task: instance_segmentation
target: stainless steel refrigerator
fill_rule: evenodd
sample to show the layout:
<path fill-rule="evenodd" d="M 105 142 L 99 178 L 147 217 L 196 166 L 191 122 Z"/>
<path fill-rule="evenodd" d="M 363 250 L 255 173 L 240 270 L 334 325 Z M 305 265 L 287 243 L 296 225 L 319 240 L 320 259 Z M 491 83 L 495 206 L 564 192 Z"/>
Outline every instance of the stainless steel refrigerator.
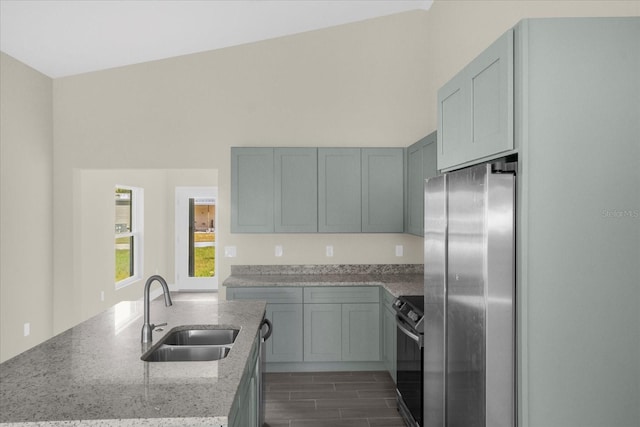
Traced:
<path fill-rule="evenodd" d="M 503 160 L 444 174 L 427 180 L 425 186 L 425 231 L 424 250 L 425 262 L 424 351 L 424 427 L 515 427 L 515 186 L 517 163 Z"/>

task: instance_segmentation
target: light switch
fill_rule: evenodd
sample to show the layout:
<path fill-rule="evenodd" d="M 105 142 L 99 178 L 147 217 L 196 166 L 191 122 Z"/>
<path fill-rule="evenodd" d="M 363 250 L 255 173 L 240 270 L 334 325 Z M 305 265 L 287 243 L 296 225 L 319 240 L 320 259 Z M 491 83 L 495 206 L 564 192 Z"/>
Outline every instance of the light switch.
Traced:
<path fill-rule="evenodd" d="M 236 247 L 234 246 L 225 246 L 224 249 L 224 256 L 228 258 L 232 258 L 236 257 Z"/>

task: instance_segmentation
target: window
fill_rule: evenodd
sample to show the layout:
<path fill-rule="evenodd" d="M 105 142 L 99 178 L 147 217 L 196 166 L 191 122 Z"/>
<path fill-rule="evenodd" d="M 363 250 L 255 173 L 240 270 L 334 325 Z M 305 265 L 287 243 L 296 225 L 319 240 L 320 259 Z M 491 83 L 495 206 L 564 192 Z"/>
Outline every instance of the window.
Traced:
<path fill-rule="evenodd" d="M 115 283 L 117 288 L 123 287 L 140 278 L 142 273 L 141 259 L 142 239 L 142 189 L 133 187 L 116 186 L 115 191 Z"/>
<path fill-rule="evenodd" d="M 176 187 L 176 214 L 175 218 L 176 234 L 175 252 L 176 266 L 176 288 L 183 290 L 217 290 L 216 261 L 216 217 L 217 187 Z"/>

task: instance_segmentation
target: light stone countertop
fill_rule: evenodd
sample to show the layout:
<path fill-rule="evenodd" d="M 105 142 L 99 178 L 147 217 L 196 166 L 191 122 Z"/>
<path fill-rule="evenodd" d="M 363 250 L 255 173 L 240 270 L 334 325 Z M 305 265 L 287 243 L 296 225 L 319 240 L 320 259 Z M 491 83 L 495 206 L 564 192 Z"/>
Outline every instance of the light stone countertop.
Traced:
<path fill-rule="evenodd" d="M 173 293 L 173 306 L 165 307 L 162 297 L 151 302 L 151 323 L 169 322 L 162 332 L 153 331 L 153 343 L 145 347 L 140 343 L 143 309 L 141 301 L 123 302 L 21 354 L 0 364 L 0 426 L 198 426 L 227 427 L 229 413 L 265 310 L 265 303 L 249 301 L 218 302 L 203 294 L 194 294 L 183 298 Z M 218 361 L 204 362 L 144 362 L 139 357 L 172 329 L 182 325 L 214 325 L 239 328 L 240 332 L 227 357 Z"/>
<path fill-rule="evenodd" d="M 232 266 L 232 274 L 223 282 L 223 286 L 230 287 L 256 287 L 267 286 L 272 287 L 283 286 L 299 287 L 322 286 L 381 286 L 391 293 L 395 297 L 402 295 L 424 295 L 424 279 L 421 265 L 312 265 L 304 266 Z"/>

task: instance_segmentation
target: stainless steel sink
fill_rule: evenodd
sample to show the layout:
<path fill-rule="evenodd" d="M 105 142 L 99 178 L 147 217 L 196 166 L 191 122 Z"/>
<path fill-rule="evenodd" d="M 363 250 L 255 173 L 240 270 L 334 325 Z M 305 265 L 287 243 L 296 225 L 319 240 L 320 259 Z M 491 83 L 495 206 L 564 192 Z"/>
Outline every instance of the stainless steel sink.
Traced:
<path fill-rule="evenodd" d="M 163 344 L 179 346 L 200 345 L 229 345 L 234 342 L 239 332 L 239 329 L 188 329 L 169 333 L 162 341 Z"/>
<path fill-rule="evenodd" d="M 203 329 L 201 325 L 200 327 L 186 327 L 187 329 L 178 330 L 169 332 L 154 348 L 152 351 L 142 355 L 141 360 L 149 362 L 205 361 L 213 361 L 225 358 L 228 354 L 239 333 L 239 329 L 228 328 L 224 329 Z"/>
<path fill-rule="evenodd" d="M 230 347 L 226 346 L 213 346 L 209 345 L 199 346 L 177 345 L 167 345 L 163 344 L 145 357 L 141 359 L 148 362 L 162 362 L 185 361 L 213 361 L 225 358 L 230 351 Z"/>

